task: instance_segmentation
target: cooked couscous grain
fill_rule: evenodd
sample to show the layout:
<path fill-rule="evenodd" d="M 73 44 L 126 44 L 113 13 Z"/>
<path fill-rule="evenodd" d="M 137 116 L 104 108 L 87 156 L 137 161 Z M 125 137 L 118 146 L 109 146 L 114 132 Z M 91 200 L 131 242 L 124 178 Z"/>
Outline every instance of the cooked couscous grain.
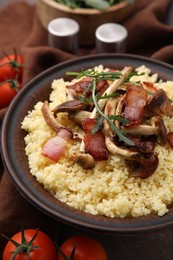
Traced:
<path fill-rule="evenodd" d="M 130 176 L 126 165 L 124 159 L 110 154 L 107 161 L 103 161 L 97 162 L 94 168 L 85 170 L 73 162 L 73 154 L 79 150 L 81 144 L 76 140 L 70 140 L 64 155 L 56 163 L 41 155 L 41 151 L 44 144 L 48 139 L 55 135 L 54 131 L 46 124 L 41 112 L 42 102 L 38 102 L 35 106 L 33 110 L 29 112 L 22 122 L 22 128 L 26 130 L 27 134 L 25 138 L 26 150 L 31 174 L 54 196 L 61 201 L 66 203 L 72 207 L 96 215 L 103 215 L 111 218 L 118 217 L 123 218 L 127 216 L 137 217 L 152 214 L 156 214 L 162 216 L 169 211 L 169 208 L 173 201 L 173 149 L 168 145 L 157 145 L 155 151 L 158 153 L 159 163 L 157 170 L 148 179 L 135 178 Z M 140 78 L 140 80 L 156 83 L 157 87 L 164 89 L 170 99 L 173 99 L 173 82 L 170 81 L 166 82 L 158 81 L 158 74 L 150 75 L 150 70 L 144 66 L 137 69 L 138 73 L 145 72 Z M 52 87 L 52 92 L 50 95 L 50 107 L 53 108 L 66 100 L 66 82 L 62 79 L 53 80 Z M 58 113 L 58 120 L 67 127 L 77 130 L 80 128 L 74 125 L 73 121 L 70 121 L 65 113 Z M 173 118 L 164 116 L 164 122 L 168 131 L 173 131 Z M 130 80 L 134 81 L 139 79 L 134 77 Z M 98 70 L 103 70 L 101 65 Z"/>

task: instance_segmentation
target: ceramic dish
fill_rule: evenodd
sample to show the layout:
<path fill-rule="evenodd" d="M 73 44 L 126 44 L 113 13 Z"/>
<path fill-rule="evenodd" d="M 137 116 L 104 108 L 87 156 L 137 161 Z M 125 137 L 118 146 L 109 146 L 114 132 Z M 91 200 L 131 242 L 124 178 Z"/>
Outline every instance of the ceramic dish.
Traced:
<path fill-rule="evenodd" d="M 84 69 L 91 68 L 96 65 L 102 64 L 108 67 L 117 67 L 120 69 L 129 65 L 137 67 L 143 64 L 150 68 L 152 73 L 158 73 L 163 80 L 173 80 L 173 67 L 167 64 L 139 56 L 120 54 L 104 54 L 100 55 L 95 55 L 74 59 L 57 65 L 52 67 L 36 77 L 27 84 L 14 99 L 5 115 L 3 122 L 1 140 L 3 161 L 7 171 L 8 172 L 17 188 L 25 198 L 37 208 L 58 221 L 81 228 L 103 232 L 109 234 L 129 234 L 144 233 L 170 227 L 173 223 L 173 209 L 171 208 L 169 212 L 161 218 L 155 215 L 150 215 L 146 217 L 130 218 L 118 219 L 120 218 L 111 218 L 91 215 L 74 209 L 59 201 L 49 194 L 36 180 L 30 173 L 27 158 L 24 150 L 25 146 L 24 141 L 25 131 L 21 129 L 21 123 L 29 110 L 32 110 L 35 103 L 40 100 L 43 101 L 47 99 L 51 90 L 50 85 L 53 79 L 63 77 L 67 80 L 66 71 L 78 71 L 82 68 Z"/>

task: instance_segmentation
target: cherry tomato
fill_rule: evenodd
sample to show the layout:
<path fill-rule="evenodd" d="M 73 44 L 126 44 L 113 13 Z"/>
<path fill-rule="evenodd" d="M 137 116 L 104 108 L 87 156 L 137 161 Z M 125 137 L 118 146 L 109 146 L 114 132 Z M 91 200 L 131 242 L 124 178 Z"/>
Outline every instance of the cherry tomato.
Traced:
<path fill-rule="evenodd" d="M 17 79 L 20 83 L 22 79 L 23 69 L 23 56 L 16 53 L 16 51 L 15 50 L 14 54 L 8 54 L 10 55 L 5 54 L 5 55 L 0 61 L 0 82 L 2 82 L 8 79 Z"/>
<path fill-rule="evenodd" d="M 105 251 L 103 247 L 96 239 L 86 236 L 74 236 L 72 237 L 71 237 L 64 242 L 60 248 L 59 253 L 58 251 L 58 256 L 57 260 L 62 260 L 66 259 L 73 260 L 107 260 L 107 256 Z M 62 256 L 62 253 L 65 255 L 66 256 Z"/>
<path fill-rule="evenodd" d="M 5 81 L 1 83 L 0 84 L 0 109 L 7 107 L 18 92 L 21 88 L 21 86 L 19 82 L 15 80 L 8 80 L 6 81 Z"/>
<path fill-rule="evenodd" d="M 8 260 L 12 259 L 19 260 L 28 260 L 26 259 L 33 260 L 55 260 L 57 257 L 57 251 L 55 246 L 53 242 L 46 234 L 41 231 L 39 231 L 36 229 L 26 229 L 17 233 L 13 236 L 11 238 L 12 240 L 17 242 L 18 246 L 14 245 L 14 244 L 11 240 L 7 243 L 3 253 L 3 259 L 1 260 Z M 22 253 L 18 253 L 20 250 L 20 248 Z"/>

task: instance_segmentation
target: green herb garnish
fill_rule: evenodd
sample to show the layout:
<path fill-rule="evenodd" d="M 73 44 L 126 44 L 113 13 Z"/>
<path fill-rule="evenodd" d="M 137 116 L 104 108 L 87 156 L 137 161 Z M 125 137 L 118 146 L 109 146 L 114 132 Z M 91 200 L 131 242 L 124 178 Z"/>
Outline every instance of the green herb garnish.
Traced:
<path fill-rule="evenodd" d="M 120 78 L 122 75 L 122 73 L 118 71 L 105 71 L 99 72 L 94 69 L 89 69 L 91 70 L 83 70 L 80 72 L 68 72 L 66 73 L 67 75 L 76 76 L 77 80 L 83 77 L 91 77 L 93 78 L 92 85 L 89 84 L 88 87 L 86 87 L 81 96 L 77 97 L 83 102 L 93 102 L 94 105 L 96 109 L 100 116 L 98 117 L 96 125 L 94 126 L 92 130 L 92 134 L 96 133 L 102 125 L 104 119 L 108 121 L 112 129 L 118 136 L 120 140 L 131 146 L 135 144 L 134 143 L 124 135 L 123 131 L 116 127 L 116 126 L 113 121 L 117 120 L 123 124 L 125 124 L 129 123 L 129 121 L 119 115 L 111 116 L 106 116 L 101 110 L 99 107 L 98 102 L 99 99 L 104 99 L 111 98 L 117 96 L 119 96 L 119 93 L 113 93 L 109 95 L 106 94 L 102 96 L 97 95 L 96 90 L 96 84 L 98 80 L 108 80 L 113 81 Z M 132 72 L 124 81 L 124 83 L 128 82 L 132 76 L 136 75 L 140 76 L 136 72 Z M 86 99 L 85 95 L 87 91 L 91 91 L 92 95 L 91 97 L 87 98 Z"/>
<path fill-rule="evenodd" d="M 131 146 L 135 145 L 134 144 L 132 141 L 125 136 L 124 135 L 122 131 L 118 128 L 115 125 L 110 118 L 110 117 L 107 116 L 101 111 L 97 102 L 96 93 L 95 95 L 96 89 L 96 79 L 93 79 L 93 83 L 92 96 L 93 102 L 96 108 L 98 113 L 102 116 L 103 119 L 101 120 L 106 119 L 108 121 L 112 129 L 118 136 L 120 140 L 120 141 L 124 141 L 127 144 Z M 98 125 L 97 127 L 95 126 L 96 130 L 97 129 L 99 125 L 100 128 L 100 121 L 98 121 Z"/>
<path fill-rule="evenodd" d="M 95 78 L 99 80 L 109 80 L 114 81 L 116 79 L 120 78 L 122 74 L 121 72 L 116 72 L 118 71 L 112 72 L 99 72 L 94 69 L 90 70 L 83 70 L 80 72 L 68 72 L 65 74 L 69 75 L 76 76 L 77 79 L 81 79 L 80 78 L 85 76 L 86 77 L 90 77 Z"/>
<path fill-rule="evenodd" d="M 95 9 L 104 10 L 110 7 L 111 6 L 121 2 L 127 2 L 131 4 L 135 1 L 133 0 L 53 0 L 56 2 L 67 6 L 73 9 L 78 8 L 93 8 Z"/>

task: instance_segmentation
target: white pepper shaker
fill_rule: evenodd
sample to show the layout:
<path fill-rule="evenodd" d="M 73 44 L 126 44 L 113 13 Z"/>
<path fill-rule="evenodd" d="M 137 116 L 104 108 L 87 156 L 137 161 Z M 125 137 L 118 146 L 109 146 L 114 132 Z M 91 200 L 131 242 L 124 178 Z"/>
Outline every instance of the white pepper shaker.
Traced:
<path fill-rule="evenodd" d="M 61 49 L 61 50 L 73 53 L 76 53 L 78 48 L 78 40 L 79 24 L 74 20 L 70 18 L 61 17 L 63 18 L 57 18 L 49 22 L 48 27 L 48 40 L 49 46 Z"/>
<path fill-rule="evenodd" d="M 100 25 L 96 30 L 95 34 L 96 40 L 96 49 L 97 53 L 109 53 L 111 52 L 116 53 L 121 53 L 126 52 L 126 39 L 128 35 L 128 33 L 125 27 L 119 24 L 115 23 L 107 23 Z"/>

